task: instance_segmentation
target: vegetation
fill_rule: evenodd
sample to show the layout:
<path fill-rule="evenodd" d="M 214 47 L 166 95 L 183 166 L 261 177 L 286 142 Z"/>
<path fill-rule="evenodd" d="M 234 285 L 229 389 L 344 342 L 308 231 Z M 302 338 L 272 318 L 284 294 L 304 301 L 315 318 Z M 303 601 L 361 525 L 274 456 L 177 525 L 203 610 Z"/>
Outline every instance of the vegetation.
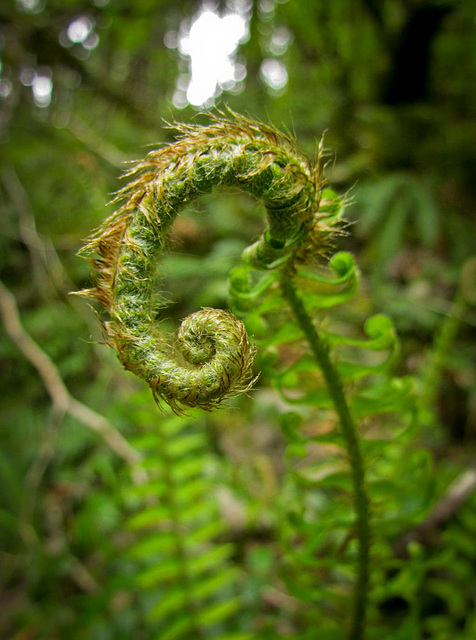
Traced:
<path fill-rule="evenodd" d="M 299 3 L 266 1 L 213 3 L 154 1 L 17 0 L 0 9 L 1 192 L 4 224 L 0 308 L 6 336 L 1 343 L 4 376 L 0 438 L 1 636 L 13 639 L 69 638 L 73 640 L 345 638 L 473 639 L 476 632 L 475 322 L 474 186 L 471 182 L 475 104 L 474 7 L 471 1 L 394 0 Z M 195 108 L 196 94 L 186 91 L 192 22 L 206 8 L 217 17 L 232 12 L 241 19 L 241 44 L 227 55 L 236 76 L 216 83 L 214 94 Z M 205 382 L 168 338 L 187 314 L 181 331 L 194 364 L 213 355 Z M 103 210 L 126 160 L 140 156 L 115 202 L 116 214 Z M 72 293 L 81 289 L 100 303 L 94 310 Z M 181 121 L 179 139 L 162 121 Z M 245 347 L 245 356 L 238 361 L 230 350 Z M 209 325 L 219 330 L 219 351 Z"/>

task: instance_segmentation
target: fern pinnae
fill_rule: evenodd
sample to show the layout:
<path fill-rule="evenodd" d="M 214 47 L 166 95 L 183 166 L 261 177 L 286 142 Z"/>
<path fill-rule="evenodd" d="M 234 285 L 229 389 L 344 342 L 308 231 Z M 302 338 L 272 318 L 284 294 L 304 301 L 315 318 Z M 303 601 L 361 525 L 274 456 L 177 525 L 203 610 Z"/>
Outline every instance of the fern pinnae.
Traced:
<path fill-rule="evenodd" d="M 173 416 L 166 416 L 144 437 L 137 439 L 135 446 L 144 452 L 144 459 L 141 463 L 148 471 L 148 484 L 129 488 L 128 495 L 135 507 L 136 514 L 129 518 L 128 528 L 135 533 L 136 540 L 128 553 L 141 567 L 135 580 L 142 592 L 150 594 L 155 602 L 149 610 L 148 617 L 159 640 L 187 640 L 191 638 L 223 638 L 222 630 L 233 626 L 232 619 L 238 608 L 236 597 L 239 574 L 237 568 L 230 563 L 231 545 L 215 542 L 226 527 L 219 515 L 215 497 L 215 484 L 204 469 L 213 465 L 213 458 L 205 450 L 206 440 L 202 430 L 196 430 L 193 424 Z"/>

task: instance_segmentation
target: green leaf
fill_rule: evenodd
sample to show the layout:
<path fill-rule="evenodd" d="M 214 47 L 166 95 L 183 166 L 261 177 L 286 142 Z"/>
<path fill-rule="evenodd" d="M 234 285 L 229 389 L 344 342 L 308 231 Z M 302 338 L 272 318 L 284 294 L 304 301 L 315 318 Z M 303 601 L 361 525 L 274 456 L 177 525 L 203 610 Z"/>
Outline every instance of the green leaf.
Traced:
<path fill-rule="evenodd" d="M 281 416 L 280 421 L 280 425 L 288 441 L 300 443 L 301 442 L 305 442 L 306 440 L 303 436 L 299 434 L 298 430 L 302 425 L 303 420 L 301 415 L 295 412 L 287 412 Z"/>
<path fill-rule="evenodd" d="M 322 190 L 319 208 L 319 215 L 323 215 L 323 222 L 330 224 L 334 221 L 342 216 L 344 208 L 344 199 L 331 189 L 326 188 Z"/>
<path fill-rule="evenodd" d="M 348 471 L 336 471 L 332 472 L 326 468 L 326 465 L 322 464 L 318 464 L 314 465 L 309 465 L 299 472 L 299 477 L 309 483 L 309 485 L 321 488 L 329 488 L 341 490 L 350 491 L 351 487 L 350 479 Z"/>
<path fill-rule="evenodd" d="M 298 273 L 298 285 L 305 293 L 306 305 L 309 310 L 329 308 L 346 302 L 356 294 L 358 287 L 359 279 L 353 256 L 349 253 L 345 252 L 339 252 L 333 256 L 329 262 L 330 273 L 311 272 L 306 270 L 300 270 Z"/>
<path fill-rule="evenodd" d="M 434 244 L 437 238 L 440 225 L 438 204 L 431 191 L 425 185 L 421 183 L 414 190 L 412 194 L 415 202 L 415 225 L 419 233 L 419 238 L 424 246 L 430 246 Z"/>
<path fill-rule="evenodd" d="M 375 253 L 375 260 L 374 271 L 376 276 L 381 276 L 384 268 L 395 255 L 403 243 L 405 230 L 409 215 L 408 203 L 405 200 L 397 199 L 388 215 L 382 228 L 379 230 L 374 239 L 373 246 Z"/>
<path fill-rule="evenodd" d="M 239 597 L 234 597 L 232 599 L 210 605 L 201 609 L 198 616 L 201 623 L 207 626 L 211 626 L 227 618 L 240 609 L 241 601 Z"/>
<path fill-rule="evenodd" d="M 163 532 L 149 536 L 129 548 L 128 554 L 129 552 L 132 557 L 138 559 L 147 559 L 156 554 L 164 554 L 174 549 L 177 543 L 177 537 L 175 533 L 168 531 L 163 531 Z"/>
<path fill-rule="evenodd" d="M 207 463 L 208 456 L 204 452 L 200 452 L 200 454 L 194 457 L 185 458 L 175 462 L 169 471 L 173 478 L 175 484 L 179 484 L 190 480 L 203 473 L 203 470 Z"/>
<path fill-rule="evenodd" d="M 177 557 L 173 556 L 162 560 L 155 566 L 139 572 L 137 576 L 137 583 L 142 588 L 151 588 L 164 583 L 177 581 L 180 583 L 182 570 L 181 563 Z"/>
<path fill-rule="evenodd" d="M 127 522 L 127 528 L 134 530 L 139 529 L 158 524 L 170 519 L 170 507 L 166 504 L 158 505 L 160 506 L 148 508 L 130 518 Z"/>
<path fill-rule="evenodd" d="M 214 539 L 219 535 L 222 534 L 225 529 L 225 524 L 221 519 L 217 518 L 198 526 L 194 530 L 189 532 L 187 536 L 187 545 L 191 547 Z"/>
<path fill-rule="evenodd" d="M 183 435 L 167 443 L 167 454 L 171 457 L 178 458 L 196 451 L 196 450 L 205 446 L 206 444 L 206 439 L 204 435 L 200 433 L 192 433 L 194 434 Z"/>
<path fill-rule="evenodd" d="M 178 585 L 174 588 L 170 588 L 166 590 L 161 595 L 157 604 L 153 607 L 149 613 L 149 618 L 153 621 L 160 620 L 171 614 L 173 614 L 179 611 L 182 612 L 186 607 L 187 594 Z"/>
<path fill-rule="evenodd" d="M 411 379 L 407 378 L 405 379 L 393 379 L 376 382 L 367 388 L 361 391 L 355 396 L 351 398 L 352 411 L 356 417 L 361 417 L 375 415 L 390 412 L 401 412 L 405 409 L 411 409 L 414 403 L 412 394 L 413 386 Z"/>
<path fill-rule="evenodd" d="M 176 490 L 174 499 L 175 503 L 186 505 L 198 499 L 204 494 L 211 491 L 212 487 L 208 478 L 194 478 L 193 480 L 180 484 Z"/>
<path fill-rule="evenodd" d="M 233 586 L 239 574 L 237 567 L 227 567 L 210 576 L 203 577 L 195 583 L 194 590 L 194 596 L 198 599 L 204 599 L 211 596 L 215 593 L 222 594 L 224 589 L 228 586 Z"/>
<path fill-rule="evenodd" d="M 393 215 L 391 207 L 392 201 L 396 198 L 396 193 L 405 179 L 401 174 L 391 174 L 370 185 L 365 185 L 358 190 L 356 198 L 361 210 L 359 223 L 363 231 L 367 233 L 383 221 L 385 221 L 385 216 Z"/>
<path fill-rule="evenodd" d="M 293 322 L 288 322 L 266 338 L 259 341 L 260 346 L 267 347 L 294 342 L 302 337 L 302 330 Z"/>
<path fill-rule="evenodd" d="M 162 496 L 167 489 L 168 485 L 164 480 L 157 480 L 155 481 L 151 481 L 145 484 L 128 487 L 126 492 L 128 496 L 136 498 L 143 498 L 151 496 L 154 496 L 158 498 Z"/>
<path fill-rule="evenodd" d="M 229 544 L 223 544 L 221 545 L 216 545 L 209 550 L 191 559 L 189 565 L 189 571 L 192 576 L 196 576 L 200 574 L 219 567 L 224 561 L 229 559 L 233 552 L 233 545 Z"/>
<path fill-rule="evenodd" d="M 172 622 L 168 623 L 166 629 L 162 630 L 155 640 L 189 640 L 193 631 L 194 621 L 192 617 L 185 608 L 181 613 L 180 617 Z"/>

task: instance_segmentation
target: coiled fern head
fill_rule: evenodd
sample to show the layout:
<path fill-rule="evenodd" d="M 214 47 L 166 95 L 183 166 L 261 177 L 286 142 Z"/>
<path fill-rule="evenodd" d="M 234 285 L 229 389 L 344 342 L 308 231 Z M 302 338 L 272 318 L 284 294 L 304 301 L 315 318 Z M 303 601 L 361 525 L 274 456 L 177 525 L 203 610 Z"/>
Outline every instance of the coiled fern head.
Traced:
<path fill-rule="evenodd" d="M 261 200 L 267 211 L 267 227 L 260 239 L 244 251 L 243 258 L 249 265 L 259 269 L 291 268 L 295 261 L 306 259 L 329 234 L 329 229 L 318 213 L 322 183 L 319 162 L 312 164 L 299 152 L 293 139 L 271 127 L 231 113 L 212 116 L 210 125 L 176 125 L 179 135 L 176 141 L 150 153 L 129 172 L 129 183 L 116 196 L 119 207 L 90 238 L 80 254 L 92 261 L 95 285 L 82 294 L 99 301 L 107 315 L 104 325 L 109 345 L 116 349 L 123 366 L 145 380 L 157 399 L 162 399 L 177 411 L 184 407 L 199 407 L 209 410 L 234 394 L 247 390 L 253 382 L 252 364 L 255 350 L 241 322 L 228 311 L 208 309 L 195 312 L 183 322 L 172 343 L 163 336 L 157 325 L 153 286 L 156 263 L 165 249 L 168 232 L 178 212 L 186 205 L 219 185 L 240 188 Z"/>

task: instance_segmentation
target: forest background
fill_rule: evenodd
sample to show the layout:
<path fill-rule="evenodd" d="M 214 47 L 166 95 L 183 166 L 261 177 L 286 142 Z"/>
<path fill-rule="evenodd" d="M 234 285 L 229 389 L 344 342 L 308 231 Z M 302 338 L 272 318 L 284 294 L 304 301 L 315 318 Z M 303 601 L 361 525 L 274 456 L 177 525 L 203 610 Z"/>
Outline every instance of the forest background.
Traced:
<path fill-rule="evenodd" d="M 151 146 L 173 141 L 174 132 L 163 122 L 207 122 L 206 112 L 224 106 L 292 132 L 302 150 L 312 159 L 324 133 L 329 186 L 347 197 L 348 233 L 338 239 L 339 248 L 352 252 L 361 271 L 361 289 L 344 319 L 359 326 L 372 311 L 391 317 L 401 340 L 398 373 L 419 378 L 426 404 L 417 446 L 426 454 L 422 477 L 400 477 L 402 470 L 392 470 L 406 500 L 421 481 L 432 485 L 417 518 L 424 523 L 441 499 L 448 512 L 417 537 L 425 560 L 381 598 L 377 607 L 391 629 L 412 629 L 413 637 L 468 638 L 476 631 L 476 508 L 474 458 L 476 438 L 475 311 L 476 7 L 474 0 L 345 0 L 304 2 L 268 0 L 189 1 L 179 0 L 8 0 L 0 7 L 0 104 L 1 308 L 5 331 L 0 345 L 2 376 L 0 436 L 0 636 L 18 640 L 42 638 L 136 639 L 153 637 L 158 624 L 148 614 L 158 596 L 152 585 L 136 585 L 143 556 L 129 552 L 139 534 L 127 524 L 138 496 L 128 495 L 145 438 L 157 421 L 175 420 L 157 409 L 147 388 L 121 368 L 114 353 L 105 347 L 99 323 L 87 303 L 69 294 L 89 285 L 89 265 L 75 255 L 87 237 L 113 209 L 104 207 L 120 184 L 125 162 L 142 157 Z M 275 501 L 282 488 L 284 439 L 277 424 L 286 410 L 264 375 L 251 393 L 217 414 L 191 416 L 206 435 L 219 510 L 239 548 L 238 561 L 247 576 L 248 611 L 236 625 L 297 638 L 293 599 L 273 580 Z M 227 273 L 238 264 L 241 251 L 261 232 L 265 218 L 247 195 L 206 197 L 176 221 L 168 255 L 161 269 L 167 301 L 163 322 L 173 330 L 187 314 L 203 307 L 228 308 Z M 406 532 L 391 531 L 396 544 Z"/>

